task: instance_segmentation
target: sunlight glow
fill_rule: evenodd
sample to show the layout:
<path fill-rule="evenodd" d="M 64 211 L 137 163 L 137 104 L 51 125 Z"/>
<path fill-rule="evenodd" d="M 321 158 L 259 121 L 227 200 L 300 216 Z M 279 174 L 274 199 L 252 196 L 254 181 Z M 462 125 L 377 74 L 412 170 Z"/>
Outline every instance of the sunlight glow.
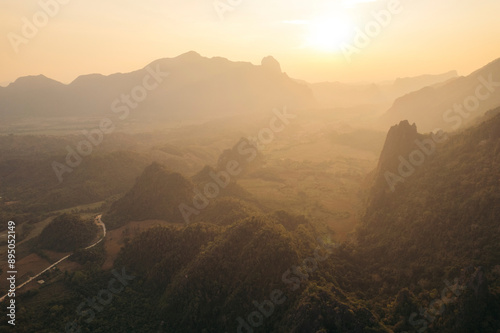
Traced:
<path fill-rule="evenodd" d="M 360 4 L 376 2 L 378 0 L 344 0 L 343 2 L 343 6 L 347 8 L 351 8 L 356 6 Z"/>
<path fill-rule="evenodd" d="M 309 30 L 306 39 L 306 45 L 317 50 L 325 52 L 334 52 L 339 50 L 340 44 L 347 41 L 351 35 L 354 29 L 354 24 L 350 18 L 346 16 L 340 17 L 324 18 L 318 19 L 309 23 Z"/>

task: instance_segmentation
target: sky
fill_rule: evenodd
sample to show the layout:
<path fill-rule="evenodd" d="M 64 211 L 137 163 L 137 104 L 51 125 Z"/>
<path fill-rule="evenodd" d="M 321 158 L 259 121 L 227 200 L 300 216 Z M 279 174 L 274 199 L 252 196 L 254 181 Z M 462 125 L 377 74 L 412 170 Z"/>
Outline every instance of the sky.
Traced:
<path fill-rule="evenodd" d="M 500 0 L 245 0 L 1 0 L 0 8 L 0 86 L 23 76 L 41 74 L 67 84 L 80 75 L 94 73 L 109 74 L 136 70 L 159 58 L 169 58 L 193 50 L 207 57 L 221 56 L 234 61 L 247 61 L 258 65 L 263 57 L 272 55 L 280 62 L 283 70 L 292 77 L 309 81 L 374 82 L 425 74 L 437 74 L 456 69 L 460 75 L 466 75 L 500 57 L 500 19 Z"/>

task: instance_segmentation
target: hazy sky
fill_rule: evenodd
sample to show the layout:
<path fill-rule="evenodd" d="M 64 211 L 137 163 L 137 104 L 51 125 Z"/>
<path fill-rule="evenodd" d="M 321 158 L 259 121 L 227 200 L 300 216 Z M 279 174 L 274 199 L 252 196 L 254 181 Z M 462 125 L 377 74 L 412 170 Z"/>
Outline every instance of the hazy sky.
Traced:
<path fill-rule="evenodd" d="M 423 74 L 435 74 L 455 69 L 463 76 L 500 56 L 500 0 L 400 0 L 401 8 L 379 32 L 371 12 L 388 8 L 390 0 L 220 0 L 21 0 L 1 0 L 0 5 L 0 84 L 21 76 L 42 74 L 68 84 L 80 74 L 126 72 L 141 68 L 157 58 L 173 57 L 192 49 L 205 56 L 223 56 L 231 60 L 248 61 L 258 64 L 264 56 L 272 55 L 279 60 L 283 68 L 290 76 L 311 81 L 376 81 Z M 341 44 L 345 51 L 349 45 L 356 48 L 355 31 L 367 27 L 374 29 L 368 46 L 357 43 L 358 49 L 349 62 L 341 50 Z M 38 32 L 23 27 L 27 21 L 39 25 Z M 41 12 L 42 3 L 52 4 L 48 9 L 53 18 Z M 221 16 L 214 7 L 216 3 L 226 10 Z M 65 2 L 55 9 L 53 3 Z"/>

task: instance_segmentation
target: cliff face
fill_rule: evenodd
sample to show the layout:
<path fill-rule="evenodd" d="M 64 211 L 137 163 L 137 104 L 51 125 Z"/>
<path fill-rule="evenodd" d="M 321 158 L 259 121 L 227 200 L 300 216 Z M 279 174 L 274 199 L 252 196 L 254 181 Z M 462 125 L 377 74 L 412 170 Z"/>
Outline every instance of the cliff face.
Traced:
<path fill-rule="evenodd" d="M 379 159 L 378 169 L 382 169 L 392 167 L 400 155 L 405 155 L 415 149 L 415 141 L 422 136 L 417 133 L 417 128 L 415 123 L 411 125 L 406 119 L 390 129 L 387 135 L 385 143 Z"/>
<path fill-rule="evenodd" d="M 384 146 L 380 156 L 377 168 L 371 176 L 372 182 L 372 197 L 378 197 L 382 195 L 386 192 L 394 192 L 398 183 L 405 179 L 400 175 L 401 171 L 407 171 L 401 168 L 402 161 L 407 161 L 412 152 L 418 149 L 418 144 L 423 136 L 418 133 L 416 125 L 412 124 L 405 120 L 394 126 L 388 132 Z"/>

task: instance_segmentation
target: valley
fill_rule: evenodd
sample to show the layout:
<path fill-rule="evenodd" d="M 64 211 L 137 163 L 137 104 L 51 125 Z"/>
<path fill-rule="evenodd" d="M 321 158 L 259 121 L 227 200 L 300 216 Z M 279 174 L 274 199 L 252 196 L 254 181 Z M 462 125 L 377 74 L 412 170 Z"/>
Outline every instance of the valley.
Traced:
<path fill-rule="evenodd" d="M 455 72 L 402 78 L 374 84 L 310 83 L 290 78 L 273 57 L 266 57 L 258 64 L 205 57 L 192 51 L 176 57 L 156 60 L 139 70 L 109 75 L 82 75 L 67 85 L 43 76 L 23 77 L 0 90 L 0 220 L 16 222 L 17 295 L 17 332 L 196 332 L 395 333 L 420 332 L 498 333 L 500 328 L 500 225 L 500 117 L 496 92 L 458 129 L 444 125 L 439 116 L 445 105 L 464 103 L 478 76 L 497 75 L 498 60 L 463 78 Z M 7 294 L 8 247 L 6 225 L 0 224 L 0 295 Z M 154 89 L 145 84 L 152 76 L 151 67 L 161 71 Z M 0 331 L 8 331 L 8 317 L 0 319 Z M 2 307 L 12 297 L 1 298 Z"/>

